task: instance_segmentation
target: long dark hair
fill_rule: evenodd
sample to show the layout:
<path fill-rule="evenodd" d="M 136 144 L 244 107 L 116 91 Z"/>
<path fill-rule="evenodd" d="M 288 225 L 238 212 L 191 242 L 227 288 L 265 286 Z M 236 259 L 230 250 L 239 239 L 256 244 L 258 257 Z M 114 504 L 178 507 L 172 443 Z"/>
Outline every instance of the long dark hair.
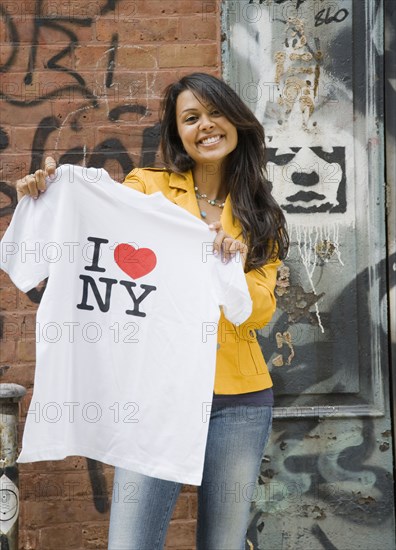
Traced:
<path fill-rule="evenodd" d="M 190 90 L 197 98 L 215 107 L 236 127 L 238 135 L 238 145 L 225 159 L 224 173 L 226 190 L 230 195 L 233 214 L 241 223 L 243 240 L 248 244 L 248 253 L 245 270 L 258 269 L 264 264 L 277 258 L 283 259 L 287 253 L 289 242 L 284 214 L 271 193 L 271 184 L 267 181 L 265 168 L 266 166 L 264 129 L 255 116 L 232 89 L 224 81 L 205 73 L 193 73 L 168 86 L 165 91 L 161 112 L 161 148 L 163 159 L 169 169 L 178 172 L 184 172 L 194 167 L 195 163 L 185 151 L 177 130 L 176 111 L 176 99 L 183 90 Z"/>

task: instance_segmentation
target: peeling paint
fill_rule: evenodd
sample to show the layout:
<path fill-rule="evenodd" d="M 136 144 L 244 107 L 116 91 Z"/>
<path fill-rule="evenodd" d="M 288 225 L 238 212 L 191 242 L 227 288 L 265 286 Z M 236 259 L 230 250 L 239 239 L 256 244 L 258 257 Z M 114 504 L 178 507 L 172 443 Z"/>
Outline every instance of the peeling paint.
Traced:
<path fill-rule="evenodd" d="M 381 452 L 385 452 L 389 450 L 390 448 L 390 443 L 388 442 L 382 442 L 379 447 L 379 449 Z"/>

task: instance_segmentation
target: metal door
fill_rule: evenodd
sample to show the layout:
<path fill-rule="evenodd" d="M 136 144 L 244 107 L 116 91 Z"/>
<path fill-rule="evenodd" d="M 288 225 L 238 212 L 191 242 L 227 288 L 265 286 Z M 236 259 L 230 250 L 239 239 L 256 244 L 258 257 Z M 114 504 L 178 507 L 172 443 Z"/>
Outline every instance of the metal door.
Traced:
<path fill-rule="evenodd" d="M 277 287 L 278 308 L 272 323 L 260 332 L 259 338 L 273 377 L 276 399 L 275 419 L 272 437 L 263 461 L 248 536 L 250 547 L 263 550 L 354 549 L 395 550 L 390 394 L 387 265 L 396 259 L 387 258 L 383 86 L 383 2 L 375 0 L 225 0 L 222 4 L 222 49 L 223 75 L 265 126 L 268 155 L 268 175 L 274 194 L 286 214 L 292 243 L 288 259 L 279 273 Z"/>

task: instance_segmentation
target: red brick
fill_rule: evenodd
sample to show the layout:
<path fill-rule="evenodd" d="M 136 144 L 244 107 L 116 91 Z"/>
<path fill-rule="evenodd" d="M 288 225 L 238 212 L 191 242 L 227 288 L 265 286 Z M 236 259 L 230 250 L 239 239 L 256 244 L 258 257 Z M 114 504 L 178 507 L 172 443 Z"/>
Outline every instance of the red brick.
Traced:
<path fill-rule="evenodd" d="M 83 87 L 78 83 L 74 77 L 67 73 L 63 73 L 50 70 L 44 70 L 40 69 L 35 71 L 31 85 L 25 85 L 24 80 L 25 72 L 15 72 L 2 75 L 1 90 L 10 100 L 19 102 L 19 105 L 12 105 L 5 103 L 2 109 L 1 120 L 2 124 L 25 124 L 29 121 L 29 125 L 36 127 L 44 116 L 49 116 L 48 106 L 44 101 L 53 101 L 58 99 L 71 100 L 75 99 L 89 101 L 84 95 Z M 89 75 L 93 81 L 92 72 L 87 71 L 87 75 L 81 75 L 89 81 Z M 67 90 L 66 88 L 71 86 L 75 88 Z M 44 99 L 51 96 L 51 99 Z M 29 117 L 26 116 L 29 110 Z"/>
<path fill-rule="evenodd" d="M 13 57 L 16 46 L 11 44 L 11 41 L 6 30 L 5 29 L 5 25 L 1 24 L 0 27 L 0 65 L 4 67 L 11 59 L 15 60 L 15 57 Z"/>
<path fill-rule="evenodd" d="M 0 287 L 0 309 L 12 310 L 16 309 L 17 305 L 17 294 L 18 292 L 15 286 L 11 286 L 7 287 Z"/>
<path fill-rule="evenodd" d="M 19 517 L 19 538 L 18 543 L 19 541 L 19 547 L 24 550 L 38 550 L 39 548 L 37 540 L 39 533 L 37 531 L 20 528 L 23 523 L 23 518 Z"/>
<path fill-rule="evenodd" d="M 189 67 L 177 67 L 168 70 L 166 69 L 162 69 L 154 73 L 154 81 L 153 92 L 147 97 L 157 98 L 161 100 L 166 87 L 170 84 L 174 83 L 184 76 L 190 74 L 193 70 Z M 219 69 L 215 67 L 211 68 L 207 67 L 209 68 L 205 68 L 205 72 L 209 74 L 219 75 Z M 197 70 L 195 67 L 194 71 Z"/>
<path fill-rule="evenodd" d="M 58 119 L 59 124 L 61 125 L 65 123 L 69 126 L 71 124 L 76 122 L 81 125 L 85 123 L 88 116 L 94 121 L 101 119 L 105 116 L 103 109 L 93 107 L 92 104 L 77 94 L 75 94 L 74 98 L 61 98 L 49 101 L 49 106 L 51 111 L 51 115 Z M 96 114 L 100 113 L 99 118 Z"/>
<path fill-rule="evenodd" d="M 71 2 L 51 0 L 41 1 L 41 6 L 50 10 L 43 10 L 44 20 L 39 31 L 38 41 L 39 43 L 39 48 L 51 45 L 60 45 L 60 50 L 71 43 L 71 39 L 65 31 L 68 30 L 73 32 L 76 36 L 78 42 L 84 42 L 92 40 L 94 22 L 89 26 L 81 26 L 76 24 L 75 20 L 77 16 L 74 7 L 75 1 Z M 18 43 L 31 45 L 31 39 L 34 28 L 34 18 L 23 13 L 13 17 L 13 22 L 17 28 L 18 34 Z M 50 19 L 44 16 L 51 13 L 68 19 L 61 21 L 54 21 L 65 30 L 54 28 Z M 8 28 L 5 32 L 6 36 L 10 36 Z M 86 1 L 86 6 L 92 3 Z M 6 1 L 6 5 L 10 3 Z M 7 37 L 7 41 L 11 40 Z M 46 22 L 50 23 L 47 26 Z M 25 2 L 25 5 L 29 2 Z"/>
<path fill-rule="evenodd" d="M 188 519 L 189 517 L 189 497 L 186 495 L 179 495 L 173 512 L 172 519 L 173 520 L 179 520 Z"/>
<path fill-rule="evenodd" d="M 13 382 L 12 377 L 9 373 L 11 372 L 11 368 L 10 365 L 0 365 L 0 375 L 1 383 L 5 383 L 6 382 L 10 383 Z M 1 346 L 1 341 L 0 344 Z"/>
<path fill-rule="evenodd" d="M 69 20 L 57 22 L 65 29 L 64 31 L 53 29 L 49 26 L 43 26 L 40 33 L 39 40 L 41 45 L 50 44 L 57 44 L 70 45 L 73 43 L 66 33 L 66 30 L 71 31 L 76 35 L 78 44 L 84 44 L 88 43 L 94 39 L 94 34 L 95 18 L 90 25 L 83 26 L 76 23 L 74 19 L 78 18 L 76 9 L 74 11 L 74 2 L 58 2 L 55 0 L 48 0 L 47 4 L 63 5 L 63 7 L 71 8 L 69 12 L 65 10 L 67 19 Z M 86 7 L 90 6 L 91 2 L 85 2 Z M 62 60 L 58 63 L 62 64 Z M 73 42 L 74 45 L 77 42 Z"/>
<path fill-rule="evenodd" d="M 186 17 L 181 19 L 180 26 L 180 40 L 190 42 L 195 41 L 210 40 L 212 41 L 217 39 L 218 25 L 217 17 L 211 15 L 206 17 L 198 16 Z"/>
<path fill-rule="evenodd" d="M 151 15 L 155 17 L 174 15 L 175 16 L 189 14 L 203 14 L 204 16 L 209 13 L 214 13 L 217 9 L 216 0 L 191 0 L 187 1 L 183 0 L 168 0 L 167 2 L 163 2 L 163 0 L 152 0 L 148 2 L 144 0 L 134 0 L 136 7 L 136 11 L 135 16 L 144 16 Z"/>
<path fill-rule="evenodd" d="M 18 154 L 9 155 L 8 153 L 3 155 L 3 157 L 0 163 L 0 177 L 10 185 L 15 186 L 16 181 L 24 176 L 29 173 L 30 166 L 31 162 L 31 155 L 25 154 Z M 11 219 L 11 216 L 8 218 Z"/>
<path fill-rule="evenodd" d="M 20 492 L 22 500 L 42 501 L 65 500 L 72 502 L 77 501 L 90 502 L 95 498 L 102 500 L 110 501 L 112 490 L 112 483 L 107 481 L 106 477 L 104 477 L 104 484 L 100 493 L 96 490 L 94 495 L 88 470 L 84 469 L 71 472 L 67 471 L 48 471 L 44 473 L 35 471 L 31 472 L 27 472 L 20 478 Z M 98 463 L 98 469 L 103 472 L 103 465 Z"/>
<path fill-rule="evenodd" d="M 34 2 L 21 0 L 14 0 L 11 2 L 6 2 L 5 5 L 8 15 L 14 18 L 19 17 L 17 16 L 23 17 L 27 20 L 32 19 L 35 13 L 35 6 Z"/>
<path fill-rule="evenodd" d="M 34 362 L 36 358 L 36 344 L 35 340 L 26 340 L 17 342 L 17 361 L 30 361 Z"/>
<path fill-rule="evenodd" d="M 92 42 L 87 45 L 80 45 L 75 48 L 74 53 L 74 69 L 87 81 L 93 80 L 98 76 L 100 72 L 106 73 L 109 55 L 107 51 L 110 45 L 106 44 L 99 44 L 95 42 Z"/>
<path fill-rule="evenodd" d="M 110 119 L 110 114 L 114 109 L 128 105 L 145 105 L 146 100 L 143 101 L 135 97 L 126 97 L 125 93 L 123 98 L 120 91 L 109 89 L 107 98 L 103 97 L 99 98 L 98 107 L 95 108 L 88 104 L 76 101 L 72 102 L 64 101 L 51 102 L 52 115 L 59 119 L 59 122 L 64 124 L 62 132 L 76 125 L 82 128 L 91 126 L 94 128 L 98 126 L 98 122 L 105 124 L 113 124 L 116 122 Z M 124 113 L 120 116 L 119 120 L 137 121 L 143 115 L 132 113 Z M 56 142 L 57 133 L 55 132 L 48 140 L 46 144 L 48 148 L 52 141 Z"/>
<path fill-rule="evenodd" d="M 197 67 L 202 68 L 208 66 L 212 66 L 216 65 L 218 61 L 217 56 L 217 44 L 200 44 L 172 45 L 164 44 L 159 50 L 158 58 L 159 60 L 159 65 L 161 68 L 170 67 Z"/>
<path fill-rule="evenodd" d="M 29 463 L 25 463 L 20 465 L 20 471 L 26 473 L 34 471 L 39 472 L 45 473 L 49 471 L 56 472 L 72 471 L 83 470 L 87 470 L 87 461 L 85 457 L 75 456 L 71 456 L 73 457 L 68 457 L 62 460 L 52 461 L 45 461 Z"/>
<path fill-rule="evenodd" d="M 114 474 L 114 467 L 109 465 L 103 464 L 102 465 L 104 478 L 105 478 L 107 489 L 108 487 L 108 493 L 110 497 L 112 493 Z"/>
<path fill-rule="evenodd" d="M 55 17 L 66 17 L 68 23 L 72 23 L 76 26 L 74 20 L 77 19 L 95 18 L 99 16 L 102 5 L 100 1 L 73 0 L 73 2 L 64 1 L 60 2 L 56 0 L 47 0 L 42 3 L 41 12 L 43 16 Z M 81 29 L 79 25 L 77 29 Z"/>
<path fill-rule="evenodd" d="M 36 51 L 35 64 L 33 70 L 33 77 L 35 77 L 37 70 L 42 70 L 54 56 L 58 55 L 70 42 L 67 36 L 63 33 L 56 31 L 56 37 L 59 37 L 61 43 L 55 42 L 55 36 L 53 36 L 51 44 L 42 43 L 45 39 L 44 31 L 48 31 L 51 29 L 43 29 L 42 33 L 40 33 L 40 41 Z M 12 73 L 16 70 L 23 71 L 26 73 L 31 52 L 31 45 L 22 45 L 18 47 L 18 53 L 13 60 Z M 73 51 L 71 50 L 58 61 L 58 64 L 64 67 L 71 68 L 73 67 Z M 55 72 L 59 75 L 59 71 L 48 69 L 48 72 Z M 3 56 L 8 58 L 9 52 L 6 51 Z M 3 64 L 6 60 L 4 57 Z"/>
<path fill-rule="evenodd" d="M 83 546 L 84 550 L 95 550 L 100 549 L 107 550 L 108 526 L 108 521 L 100 523 L 96 523 L 84 524 L 82 531 Z"/>
<path fill-rule="evenodd" d="M 114 99 L 118 97 L 119 104 L 133 102 L 144 103 L 146 99 L 152 95 L 153 87 L 156 87 L 156 80 L 157 72 L 137 71 L 125 68 L 120 69 L 119 66 L 114 77 L 114 91 L 112 91 Z"/>
<path fill-rule="evenodd" d="M 117 53 L 117 70 L 126 69 L 134 70 L 141 69 L 154 69 L 158 68 L 158 46 L 152 45 L 144 45 L 140 46 L 134 45 L 127 45 L 120 47 Z"/>
<path fill-rule="evenodd" d="M 54 142 L 54 147 L 59 155 L 66 151 L 76 147 L 84 148 L 88 151 L 94 148 L 97 142 L 96 133 L 96 128 L 85 124 L 76 131 L 66 124 L 57 135 L 52 137 L 51 142 Z"/>
<path fill-rule="evenodd" d="M 13 284 L 9 276 L 5 271 L 1 270 L 0 271 L 0 285 L 3 287 L 11 286 Z M 11 219 L 11 216 L 7 216 L 10 222 Z"/>
<path fill-rule="evenodd" d="M 1 340 L 0 351 L 0 365 L 4 365 L 10 363 L 11 365 L 16 362 L 16 341 L 9 340 L 5 342 Z"/>
<path fill-rule="evenodd" d="M 19 409 L 19 417 L 21 421 L 20 428 L 21 434 L 23 434 L 24 428 L 24 423 L 28 410 L 30 403 L 32 398 L 33 388 L 27 388 L 27 391 L 24 397 L 21 399 Z"/>
<path fill-rule="evenodd" d="M 97 128 L 98 143 L 110 137 L 119 139 L 124 145 L 129 152 L 129 148 L 136 149 L 140 148 L 142 144 L 144 125 L 131 127 L 127 122 L 123 121 L 123 123 L 114 124 L 110 126 L 102 126 Z"/>
<path fill-rule="evenodd" d="M 14 151 L 31 151 L 33 139 L 36 131 L 36 127 L 32 126 L 24 126 L 18 125 L 13 129 L 12 138 L 12 147 Z"/>
<path fill-rule="evenodd" d="M 18 46 L 17 55 L 13 58 L 12 65 L 12 72 L 11 69 L 4 76 L 12 75 L 16 70 L 24 71 L 26 75 L 26 73 L 31 47 L 27 45 Z M 2 65 L 6 63 L 9 58 L 11 52 L 11 48 L 6 44 L 5 48 L 3 42 L 0 48 L 0 59 Z M 2 82 L 3 80 L 3 73 L 2 75 Z"/>
<path fill-rule="evenodd" d="M 25 527 L 36 528 L 39 526 L 50 526 L 62 523 L 67 519 L 68 523 L 80 522 L 83 517 L 85 521 L 97 521 L 103 518 L 103 514 L 97 511 L 92 500 L 90 502 L 84 501 L 66 501 L 61 500 L 57 501 L 39 501 L 35 502 L 25 501 L 21 501 L 21 514 L 25 519 L 24 523 Z"/>
<path fill-rule="evenodd" d="M 180 548 L 193 547 L 195 543 L 196 529 L 196 522 L 193 520 L 183 520 L 181 521 L 177 520 L 170 523 L 166 539 L 165 546 L 167 549 L 174 548 Z"/>
<path fill-rule="evenodd" d="M 62 549 L 75 550 L 79 549 L 82 543 L 82 534 L 81 525 L 77 523 L 78 524 L 67 524 L 51 527 L 45 527 L 40 529 L 39 542 L 40 540 L 40 548 L 47 550 L 58 550 Z M 64 521 L 68 519 L 66 515 L 63 519 Z"/>
<path fill-rule="evenodd" d="M 27 108 L 12 106 L 4 101 L 0 101 L 0 107 L 1 111 L 0 120 L 0 124 L 8 124 L 14 127 L 25 124 L 27 119 Z M 40 107 L 36 105 L 36 107 L 29 108 L 29 120 L 32 126 L 37 126 L 41 118 Z M 15 96 L 11 93 L 12 98 L 19 101 L 23 99 L 20 93 L 20 89 L 17 84 L 13 85 L 13 89 L 16 93 Z M 12 150 L 10 146 L 2 152 L 2 157 L 0 162 L 0 166 L 6 162 L 5 155 L 12 155 Z M 0 86 L 0 90 L 8 89 L 7 86 Z"/>
<path fill-rule="evenodd" d="M 145 103 L 147 110 L 146 114 L 139 115 L 138 121 L 145 124 L 151 123 L 154 124 L 159 121 L 160 113 L 160 99 L 147 99 Z"/>
<path fill-rule="evenodd" d="M 110 43 L 112 35 L 116 30 L 121 37 L 127 37 L 129 44 L 165 41 L 174 41 L 178 39 L 179 35 L 179 18 L 167 18 L 163 17 L 157 18 L 148 18 L 140 17 L 131 21 L 125 20 L 119 21 L 116 25 L 113 21 L 106 19 L 99 19 L 96 23 L 96 40 Z"/>
<path fill-rule="evenodd" d="M 35 365 L 30 363 L 31 364 L 15 364 L 9 369 L 5 373 L 1 378 L 2 383 L 16 383 L 21 385 L 27 388 L 31 388 L 33 384 L 34 378 Z"/>
<path fill-rule="evenodd" d="M 183 486 L 181 492 L 184 493 L 192 494 L 196 493 L 197 486 L 191 485 L 186 484 L 184 485 Z"/>
<path fill-rule="evenodd" d="M 198 513 L 198 501 L 197 494 L 191 494 L 189 498 L 190 513 L 190 517 L 194 519 L 197 519 Z"/>
<path fill-rule="evenodd" d="M 35 338 L 35 328 L 36 324 L 35 319 L 35 313 L 31 312 L 27 313 L 23 312 L 7 312 L 5 311 L 1 313 L 3 324 L 3 341 L 12 340 L 20 340 L 18 341 Z"/>
<path fill-rule="evenodd" d="M 122 68 L 135 69 L 156 67 L 156 46 L 146 46 L 142 47 L 128 44 L 120 46 L 117 55 L 117 70 Z M 108 52 L 107 54 L 108 44 L 99 46 L 93 45 L 75 48 L 75 67 L 79 70 L 88 70 L 97 72 L 102 70 L 106 73 L 108 58 Z"/>

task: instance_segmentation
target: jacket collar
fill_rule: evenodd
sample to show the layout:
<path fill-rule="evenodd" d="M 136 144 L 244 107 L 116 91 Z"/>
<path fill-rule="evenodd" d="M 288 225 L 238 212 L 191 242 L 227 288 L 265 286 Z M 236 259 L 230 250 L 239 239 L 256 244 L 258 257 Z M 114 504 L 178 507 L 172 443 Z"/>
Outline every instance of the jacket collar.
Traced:
<path fill-rule="evenodd" d="M 172 200 L 179 206 L 185 209 L 200 219 L 201 217 L 199 207 L 196 199 L 192 171 L 190 170 L 182 174 L 171 172 L 169 180 L 168 187 L 179 189 L 186 192 L 177 194 L 177 196 Z"/>
<path fill-rule="evenodd" d="M 181 174 L 173 172 L 171 172 L 168 187 L 180 189 L 186 191 L 185 193 L 181 193 L 174 199 L 175 203 L 184 208 L 201 220 L 201 216 L 198 204 L 195 196 L 193 176 L 191 169 Z M 241 231 L 241 226 L 238 220 L 233 220 L 231 198 L 230 200 L 230 195 L 227 195 L 225 202 L 224 208 L 221 214 L 221 220 L 224 231 L 229 234 L 234 238 L 240 237 Z"/>
<path fill-rule="evenodd" d="M 193 190 L 194 186 L 192 172 L 190 169 L 189 171 L 182 173 L 171 172 L 169 180 L 169 187 L 181 189 L 186 191 Z"/>

